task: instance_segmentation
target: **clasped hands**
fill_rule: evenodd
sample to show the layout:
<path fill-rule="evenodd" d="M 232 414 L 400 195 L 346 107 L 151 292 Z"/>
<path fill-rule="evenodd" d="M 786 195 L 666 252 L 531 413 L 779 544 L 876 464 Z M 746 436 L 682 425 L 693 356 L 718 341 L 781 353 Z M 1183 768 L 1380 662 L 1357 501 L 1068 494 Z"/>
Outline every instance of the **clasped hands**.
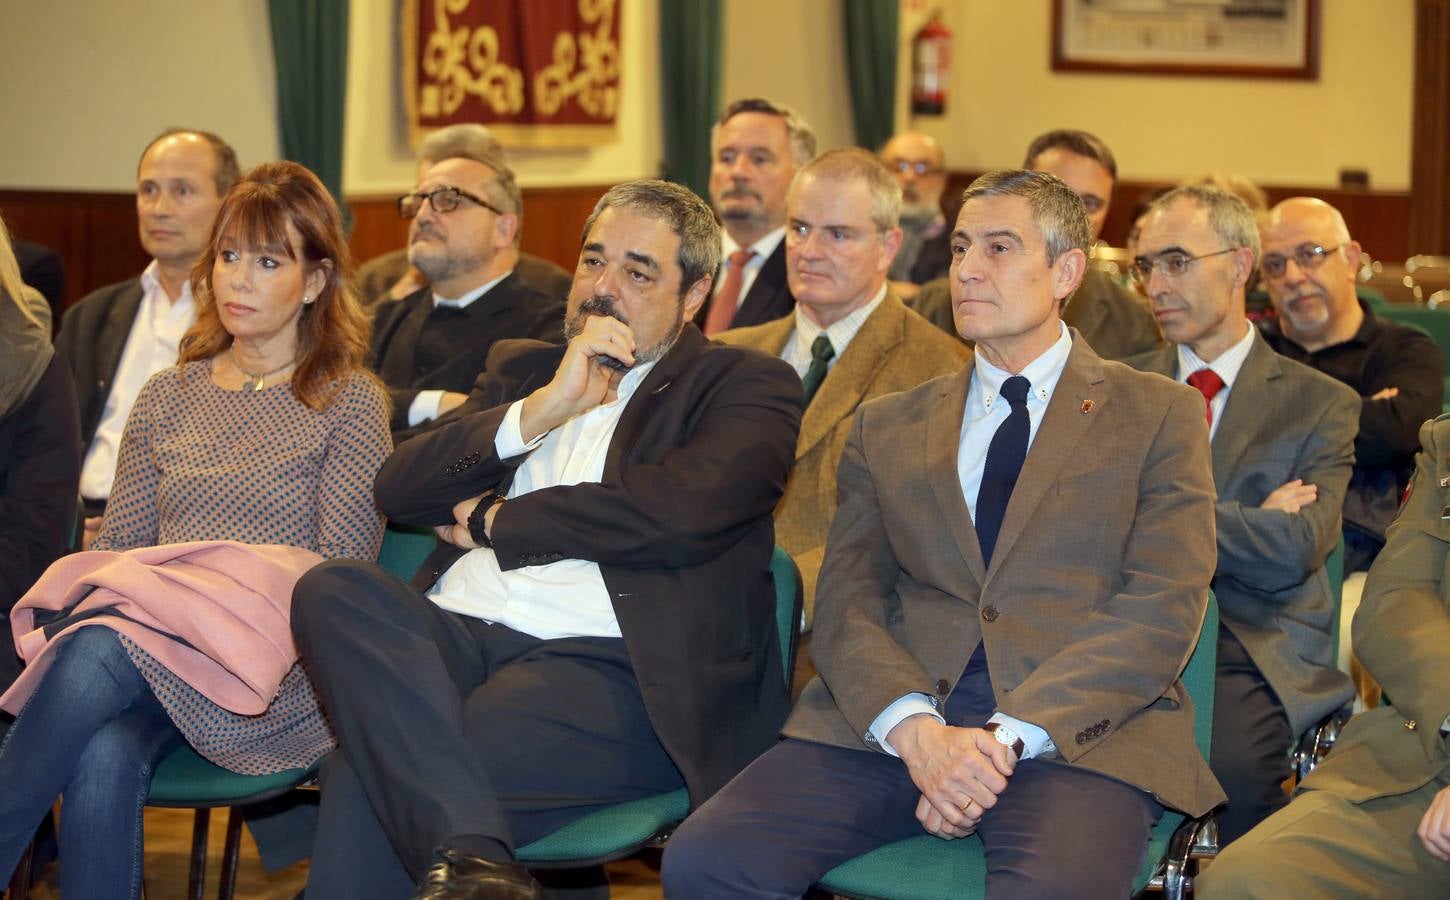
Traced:
<path fill-rule="evenodd" d="M 611 316 L 588 315 L 580 332 L 570 340 L 553 379 L 524 399 L 520 417 L 520 434 L 526 444 L 577 415 L 613 400 L 624 373 L 611 365 L 615 361 L 628 367 L 634 366 L 635 339 L 629 326 Z M 462 549 L 475 549 L 479 546 L 473 539 L 468 520 L 485 495 L 481 493 L 458 502 L 453 508 L 454 522 L 433 528 L 440 539 Z M 494 505 L 484 515 L 485 534 L 491 535 L 498 507 Z"/>
<path fill-rule="evenodd" d="M 888 742 L 906 764 L 911 778 L 921 793 L 915 816 L 927 832 L 945 839 L 961 838 L 974 833 L 985 811 L 995 806 L 1017 764 L 1017 759 L 1011 748 L 998 742 L 992 734 L 984 729 L 948 726 L 932 716 L 917 714 L 901 720 L 887 736 Z"/>

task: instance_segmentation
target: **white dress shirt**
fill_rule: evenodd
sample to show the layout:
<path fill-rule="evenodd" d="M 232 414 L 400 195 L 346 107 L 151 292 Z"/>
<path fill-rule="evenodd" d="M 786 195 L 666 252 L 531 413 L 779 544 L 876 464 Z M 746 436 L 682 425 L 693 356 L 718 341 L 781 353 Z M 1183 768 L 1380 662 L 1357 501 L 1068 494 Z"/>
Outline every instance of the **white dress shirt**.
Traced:
<path fill-rule="evenodd" d="M 1187 344 L 1177 344 L 1178 370 L 1178 382 L 1186 384 L 1189 375 L 1204 368 L 1211 368 L 1225 384 L 1208 404 L 1212 413 L 1210 427 L 1210 441 L 1215 435 L 1234 383 L 1255 341 L 1255 326 L 1245 319 L 1246 332 L 1240 340 L 1210 363 L 1206 363 L 1194 353 Z"/>
<path fill-rule="evenodd" d="M 413 427 L 438 417 L 438 408 L 445 391 L 430 389 L 418 391 L 408 409 L 408 426 Z M 445 298 L 434 292 L 432 296 L 434 308 L 446 306 L 462 310 L 466 308 L 511 274 L 513 269 L 456 299 Z"/>
<path fill-rule="evenodd" d="M 621 637 L 621 632 L 598 563 L 575 558 L 503 572 L 492 549 L 478 547 L 458 559 L 428 593 L 433 602 L 446 610 L 503 625 L 541 639 L 573 637 Z M 631 397 L 653 366 L 653 362 L 635 366 L 621 380 L 616 399 L 572 418 L 563 425 L 525 444 L 519 427 L 523 400 L 512 403 L 496 435 L 495 448 L 501 460 L 527 453 L 531 454 L 518 468 L 506 497 L 511 499 L 545 487 L 600 482 L 612 436 Z"/>
<path fill-rule="evenodd" d="M 795 368 L 803 380 L 812 362 L 811 347 L 817 337 L 824 333 L 831 342 L 834 354 L 828 362 L 828 372 L 844 354 L 848 345 L 886 296 L 887 288 L 885 282 L 869 302 L 824 329 L 810 319 L 798 303 L 795 308 L 795 327 L 781 354 L 781 358 Z"/>
<path fill-rule="evenodd" d="M 992 365 L 978 352 L 974 357 L 975 372 L 967 396 L 958 454 L 958 475 L 969 512 L 975 522 L 977 500 L 988 448 L 997 430 L 1010 414 L 1010 404 L 1000 401 L 1000 387 L 1011 374 Z M 1060 324 L 1060 334 L 1057 341 L 1019 373 L 1029 381 L 1030 389 L 1026 403 L 1030 423 L 1029 452 L 1052 395 L 1063 371 L 1072 346 L 1070 334 L 1066 326 Z M 900 698 L 884 710 L 871 724 L 870 732 L 887 752 L 898 755 L 885 739 L 892 729 L 910 715 L 927 714 L 945 722 L 929 694 L 913 692 Z M 1057 751 L 1047 732 L 1040 727 L 997 712 L 988 721 L 1006 724 L 1024 741 L 1023 760 Z"/>
<path fill-rule="evenodd" d="M 737 306 L 748 294 L 756 278 L 767 260 L 775 251 L 785 236 L 786 230 L 783 226 L 770 232 L 748 247 L 755 252 L 742 269 L 742 282 L 737 301 Z M 712 293 L 712 297 L 719 293 L 724 283 L 727 272 L 730 266 L 730 256 L 742 247 L 722 229 L 722 263 Z"/>
<path fill-rule="evenodd" d="M 159 278 L 159 265 L 154 259 L 140 276 L 143 295 L 131 328 L 95 434 L 86 453 L 81 474 L 80 491 L 83 497 L 95 500 L 107 499 L 113 483 L 118 452 L 125 425 L 140 390 L 154 374 L 176 364 L 180 340 L 194 322 L 194 306 L 189 279 L 183 283 L 179 297 L 171 300 Z"/>

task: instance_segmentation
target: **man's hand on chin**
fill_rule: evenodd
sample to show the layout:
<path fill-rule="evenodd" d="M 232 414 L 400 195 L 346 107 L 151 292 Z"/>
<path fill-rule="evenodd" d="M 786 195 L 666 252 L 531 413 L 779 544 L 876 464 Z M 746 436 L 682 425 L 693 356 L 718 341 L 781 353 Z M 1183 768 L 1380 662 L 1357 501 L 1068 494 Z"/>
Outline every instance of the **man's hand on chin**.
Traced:
<path fill-rule="evenodd" d="M 923 794 L 917 808 L 917 817 L 927 832 L 946 839 L 964 837 L 974 832 L 985 810 L 995 805 L 1017 763 L 1014 752 L 983 729 L 948 726 L 930 715 L 913 715 L 899 722 L 887 736 L 888 742 L 906 764 L 913 781 Z"/>
<path fill-rule="evenodd" d="M 524 400 L 520 418 L 521 437 L 526 442 L 613 398 L 623 375 L 616 365 L 623 364 L 626 369 L 635 365 L 635 339 L 629 326 L 611 316 L 589 315 L 581 332 L 571 339 L 553 379 L 546 385 L 536 390 Z"/>

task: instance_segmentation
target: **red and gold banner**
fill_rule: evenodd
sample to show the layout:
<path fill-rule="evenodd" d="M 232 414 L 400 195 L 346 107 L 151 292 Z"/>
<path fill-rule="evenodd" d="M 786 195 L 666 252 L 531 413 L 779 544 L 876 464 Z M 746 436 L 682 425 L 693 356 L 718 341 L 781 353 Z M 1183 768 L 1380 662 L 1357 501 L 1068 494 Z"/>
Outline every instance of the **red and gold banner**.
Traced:
<path fill-rule="evenodd" d="M 405 91 L 414 144 L 428 130 L 468 121 L 485 125 L 507 146 L 548 147 L 582 147 L 614 140 L 620 93 L 620 0 L 407 0 L 403 5 Z"/>

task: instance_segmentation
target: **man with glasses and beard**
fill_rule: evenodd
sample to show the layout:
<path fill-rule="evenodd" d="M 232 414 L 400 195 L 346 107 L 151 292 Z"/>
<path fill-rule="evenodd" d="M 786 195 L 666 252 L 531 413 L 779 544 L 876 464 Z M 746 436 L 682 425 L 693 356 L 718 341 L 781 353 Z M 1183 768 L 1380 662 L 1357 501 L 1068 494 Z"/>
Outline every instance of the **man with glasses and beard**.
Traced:
<path fill-rule="evenodd" d="M 510 340 L 496 344 L 469 399 L 448 421 L 400 446 L 380 471 L 374 490 L 381 509 L 394 521 L 436 527 L 441 543 L 409 586 L 370 563 L 323 564 L 302 579 L 294 596 L 294 631 L 340 744 L 324 771 L 321 814 L 308 891 L 312 897 L 405 896 L 419 881 L 419 897 L 542 896 L 513 851 L 604 805 L 687 788 L 694 808 L 773 742 L 789 706 L 774 618 L 772 513 L 790 473 L 801 414 L 801 380 L 788 364 L 758 351 L 709 343 L 690 321 L 708 296 L 719 261 L 720 234 L 710 207 L 686 189 L 655 180 L 618 185 L 603 196 L 588 220 L 568 306 L 567 346 Z"/>
<path fill-rule="evenodd" d="M 918 132 L 903 132 L 892 137 L 881 149 L 881 159 L 900 185 L 902 193 L 900 224 L 903 234 L 902 245 L 889 271 L 893 289 L 904 301 L 913 297 L 926 282 L 946 276 L 951 262 L 950 230 L 940 203 L 947 183 L 943 149 L 939 142 L 929 135 Z"/>
<path fill-rule="evenodd" d="M 1367 570 L 1385 541 L 1385 535 L 1413 469 L 1420 425 L 1441 413 L 1444 371 L 1443 359 L 1432 338 L 1416 329 L 1376 317 L 1369 306 L 1357 298 L 1355 286 L 1361 255 L 1360 244 L 1351 238 L 1341 213 L 1315 197 L 1287 198 L 1272 209 L 1261 227 L 1263 279 L 1278 317 L 1266 325 L 1265 336 L 1276 352 L 1326 373 L 1353 388 L 1362 397 L 1354 467 L 1344 505 L 1345 573 Z"/>
<path fill-rule="evenodd" d="M 400 300 L 383 302 L 375 313 L 371 352 L 373 365 L 389 389 L 393 403 L 392 429 L 399 442 L 464 402 L 494 342 L 511 337 L 557 341 L 564 298 L 547 296 L 524 281 L 516 270 L 520 258 L 516 240 L 522 218 L 521 196 L 513 174 L 501 156 L 485 154 L 447 157 L 427 169 L 414 192 L 399 198 L 399 214 L 410 221 L 408 259 L 428 279 L 429 285 Z"/>

